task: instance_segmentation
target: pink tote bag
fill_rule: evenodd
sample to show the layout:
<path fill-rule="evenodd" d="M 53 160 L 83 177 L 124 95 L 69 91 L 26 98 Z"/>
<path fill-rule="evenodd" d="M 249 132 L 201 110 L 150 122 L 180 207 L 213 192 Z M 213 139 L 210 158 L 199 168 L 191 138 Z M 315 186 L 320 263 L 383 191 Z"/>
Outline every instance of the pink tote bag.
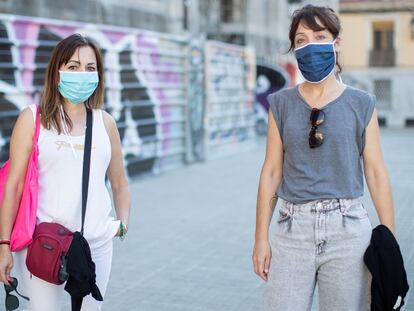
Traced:
<path fill-rule="evenodd" d="M 18 251 L 23 249 L 31 243 L 36 223 L 36 215 L 38 203 L 38 139 L 40 127 L 40 117 L 39 115 L 38 106 L 36 106 L 36 113 L 35 130 L 33 138 L 33 148 L 28 163 L 24 186 L 19 207 L 10 238 L 10 247 L 12 251 Z M 9 171 L 9 160 L 0 168 L 0 203 L 2 203 Z"/>

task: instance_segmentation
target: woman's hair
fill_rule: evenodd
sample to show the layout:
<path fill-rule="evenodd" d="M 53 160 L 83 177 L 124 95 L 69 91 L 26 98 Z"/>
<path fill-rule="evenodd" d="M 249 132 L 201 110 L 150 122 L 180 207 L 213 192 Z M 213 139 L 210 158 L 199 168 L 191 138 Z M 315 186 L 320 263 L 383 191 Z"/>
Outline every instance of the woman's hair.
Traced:
<path fill-rule="evenodd" d="M 310 5 L 306 5 L 300 9 L 296 10 L 293 14 L 289 32 L 290 46 L 289 51 L 292 51 L 294 48 L 294 41 L 295 35 L 299 25 L 301 23 L 311 30 L 316 31 L 320 31 L 326 29 L 332 34 L 334 39 L 337 38 L 341 30 L 341 24 L 339 18 L 333 9 L 326 7 Z M 342 68 L 338 61 L 338 55 L 336 56 L 337 61 L 336 64 L 338 68 L 338 72 L 342 72 Z M 317 22 L 316 18 L 322 23 L 323 27 Z"/>
<path fill-rule="evenodd" d="M 104 88 L 104 80 L 102 59 L 100 51 L 96 43 L 90 38 L 77 34 L 73 34 L 59 42 L 54 48 L 46 70 L 44 88 L 41 100 L 41 106 L 40 106 L 42 125 L 47 129 L 55 128 L 60 134 L 62 131 L 59 113 L 60 105 L 63 103 L 64 99 L 58 90 L 58 86 L 60 79 L 59 70 L 62 65 L 66 65 L 78 48 L 90 46 L 93 50 L 96 57 L 97 72 L 99 77 L 99 82 L 95 91 L 87 101 L 87 106 L 92 109 L 100 108 L 103 104 Z M 68 115 L 65 114 L 65 118 L 70 130 L 72 127 L 72 123 Z"/>

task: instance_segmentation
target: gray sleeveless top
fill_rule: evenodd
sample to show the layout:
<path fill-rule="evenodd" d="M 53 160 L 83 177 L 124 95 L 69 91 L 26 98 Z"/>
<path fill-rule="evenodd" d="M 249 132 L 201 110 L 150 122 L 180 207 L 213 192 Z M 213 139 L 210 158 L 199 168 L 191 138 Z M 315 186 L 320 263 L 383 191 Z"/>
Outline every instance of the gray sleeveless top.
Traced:
<path fill-rule="evenodd" d="M 375 97 L 363 91 L 347 86 L 340 96 L 326 105 L 322 109 L 325 114 L 325 120 L 318 128 L 324 135 L 324 144 L 312 150 L 309 146 L 308 139 L 311 126 L 310 121 L 311 108 L 301 95 L 297 87 L 282 90 L 268 96 L 270 107 L 280 133 L 284 148 L 283 177 L 276 194 L 281 198 L 291 203 L 305 203 L 313 200 L 343 198 L 356 198 L 363 195 L 364 188 L 362 162 L 362 154 L 365 143 L 365 130 L 370 120 L 375 107 Z"/>

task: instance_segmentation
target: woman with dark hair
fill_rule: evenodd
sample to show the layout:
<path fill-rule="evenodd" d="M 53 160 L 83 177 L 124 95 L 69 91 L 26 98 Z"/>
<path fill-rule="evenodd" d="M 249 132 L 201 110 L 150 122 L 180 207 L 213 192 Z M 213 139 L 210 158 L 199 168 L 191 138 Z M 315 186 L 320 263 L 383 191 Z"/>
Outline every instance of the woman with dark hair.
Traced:
<path fill-rule="evenodd" d="M 74 34 L 59 42 L 53 50 L 46 72 L 44 89 L 40 107 L 40 116 L 41 124 L 38 142 L 39 181 L 37 223 L 48 222 L 61 224 L 72 232 L 80 231 L 81 222 L 82 182 L 82 171 L 87 109 L 92 110 L 92 143 L 88 198 L 84 229 L 84 236 L 90 247 L 93 261 L 96 267 L 96 281 L 102 295 L 104 295 L 110 275 L 112 255 L 112 237 L 125 235 L 129 218 L 130 202 L 129 186 L 124 168 L 120 139 L 116 124 L 111 116 L 102 110 L 104 90 L 104 71 L 100 52 L 96 44 L 90 39 L 78 34 Z M 18 275 L 19 291 L 30 298 L 29 307 L 30 311 L 59 311 L 62 304 L 63 285 L 55 285 L 31 275 L 28 271 L 25 264 L 27 249 L 12 255 L 8 244 L 22 192 L 26 168 L 33 144 L 34 124 L 36 117 L 36 107 L 32 105 L 21 112 L 13 130 L 10 147 L 10 171 L 0 212 L 0 239 L 4 242 L 0 246 L 0 281 L 9 284 L 12 274 Z M 83 301 L 82 310 L 101 310 L 101 303 L 89 296 Z M 106 174 L 110 181 L 118 221 L 110 217 L 111 201 L 105 182 Z M 12 271 L 13 265 L 16 269 Z"/>
<path fill-rule="evenodd" d="M 375 96 L 343 84 L 336 76 L 341 70 L 338 60 L 340 45 L 340 21 L 334 11 L 328 8 L 309 5 L 296 11 L 293 16 L 289 36 L 304 82 L 292 88 L 282 90 L 268 96 L 270 107 L 266 156 L 261 174 L 258 193 L 255 242 L 253 253 L 254 270 L 267 284 L 265 291 L 265 310 L 302 311 L 311 309 L 315 286 L 318 285 L 320 310 L 351 311 L 370 310 L 370 284 L 371 276 L 363 261 L 363 255 L 369 244 L 372 227 L 366 211 L 362 203 L 364 175 L 380 221 L 395 233 L 393 201 L 389 179 L 381 151 L 379 127 L 375 107 Z M 272 238 L 268 239 L 269 227 L 278 196 L 282 201 Z"/>

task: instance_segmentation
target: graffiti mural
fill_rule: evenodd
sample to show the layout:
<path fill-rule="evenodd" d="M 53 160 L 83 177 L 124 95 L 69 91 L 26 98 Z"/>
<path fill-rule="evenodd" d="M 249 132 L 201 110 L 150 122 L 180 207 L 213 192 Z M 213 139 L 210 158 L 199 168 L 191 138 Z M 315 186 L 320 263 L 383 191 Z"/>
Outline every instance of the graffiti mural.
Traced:
<path fill-rule="evenodd" d="M 194 38 L 190 41 L 188 37 L 118 27 L 0 14 L 0 164 L 7 160 L 11 131 L 20 111 L 34 102 L 42 92 L 45 71 L 53 48 L 60 40 L 75 32 L 89 36 L 99 44 L 102 52 L 105 70 L 105 108 L 115 118 L 120 133 L 127 172 L 131 176 L 157 173 L 189 163 L 206 159 L 206 153 L 215 154 L 221 147 L 237 145 L 254 137 L 254 120 L 255 54 L 252 48 L 237 46 Z"/>
<path fill-rule="evenodd" d="M 256 111 L 256 130 L 259 135 L 266 135 L 267 133 L 269 104 L 267 100 L 268 95 L 278 91 L 283 88 L 288 86 L 290 82 L 289 76 L 287 72 L 281 67 L 266 63 L 258 63 L 257 67 L 256 96 L 256 103 L 255 107 Z"/>
<path fill-rule="evenodd" d="M 204 96 L 205 95 L 204 88 L 204 54 L 203 52 L 204 40 L 200 38 L 192 41 L 189 46 L 188 53 L 189 64 L 188 71 L 188 84 L 192 86 L 188 90 L 188 99 L 189 137 L 188 141 L 190 145 L 189 149 L 188 161 L 192 162 L 195 161 L 201 161 L 205 159 L 205 146 L 204 139 L 205 135 L 204 120 L 205 115 Z"/>
<path fill-rule="evenodd" d="M 53 47 L 63 38 L 75 32 L 89 36 L 99 43 L 104 59 L 106 88 L 105 107 L 116 120 L 120 133 L 127 170 L 130 175 L 159 172 L 183 164 L 185 159 L 185 132 L 186 80 L 185 75 L 187 39 L 133 29 L 78 23 L 64 23 L 52 20 L 6 15 L 0 15 L 0 51 L 1 55 L 0 68 L 0 162 L 7 160 L 11 129 L 21 109 L 34 102 L 35 95 L 42 91 L 45 70 Z"/>
<path fill-rule="evenodd" d="M 206 107 L 207 124 L 206 143 L 209 154 L 219 153 L 219 149 L 230 146 L 235 146 L 252 138 L 255 136 L 254 89 L 255 85 L 256 67 L 254 50 L 248 47 L 237 46 L 219 42 L 210 41 L 206 43 L 205 51 Z"/>

